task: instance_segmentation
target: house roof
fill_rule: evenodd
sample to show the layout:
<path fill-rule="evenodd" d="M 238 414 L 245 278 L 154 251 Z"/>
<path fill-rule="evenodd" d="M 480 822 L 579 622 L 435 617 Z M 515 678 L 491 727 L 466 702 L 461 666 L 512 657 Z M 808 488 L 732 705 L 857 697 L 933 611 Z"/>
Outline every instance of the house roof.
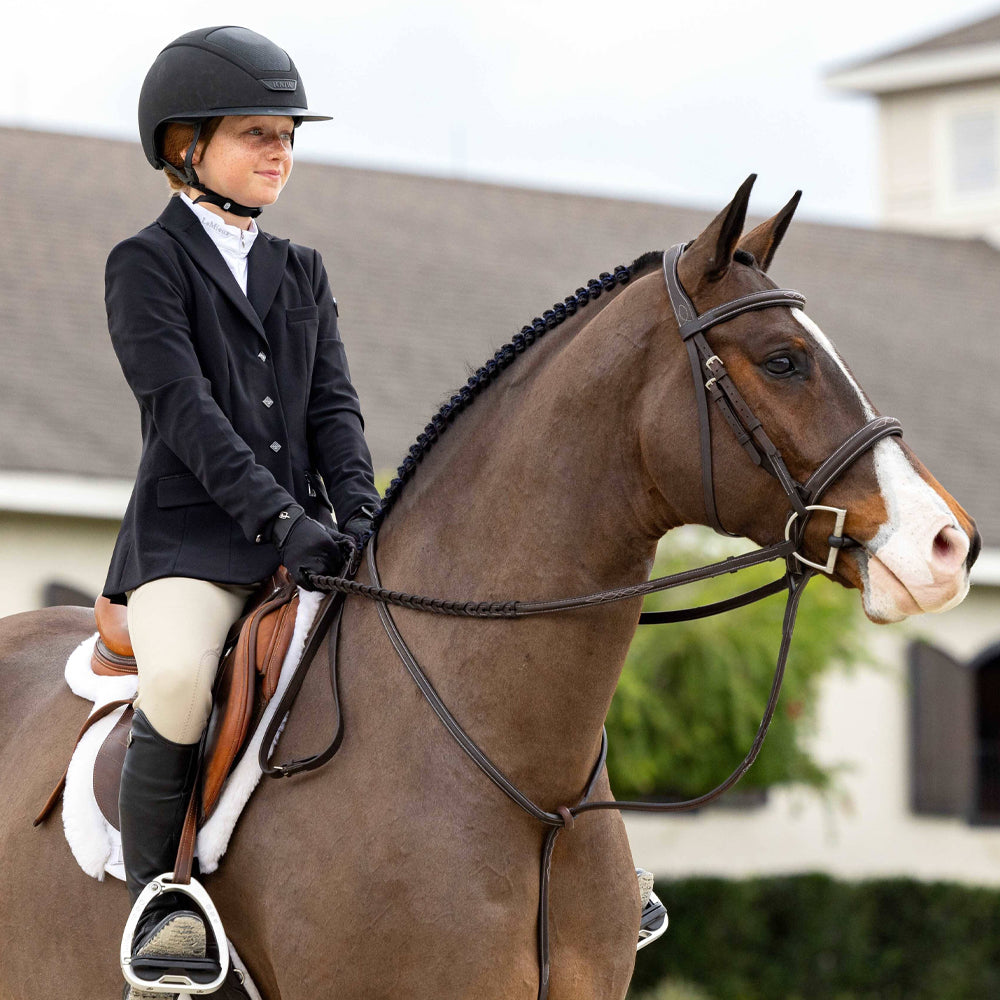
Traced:
<path fill-rule="evenodd" d="M 301 162 L 288 189 L 261 220 L 268 230 L 321 249 L 338 300 L 341 324 L 377 467 L 392 470 L 440 403 L 521 326 L 596 275 L 643 253 L 696 235 L 721 205 L 704 210 Z M 136 143 L 0 128 L 0 155 L 6 165 L 0 223 L 9 251 L 0 257 L 0 471 L 131 480 L 139 455 L 138 416 L 108 341 L 103 304 L 103 266 L 109 248 L 157 216 L 168 196 L 163 178 L 148 168 Z M 988 545 L 1000 538 L 1000 506 L 995 475 L 1000 465 L 1000 403 L 996 333 L 1000 307 L 1000 255 L 985 242 L 797 221 L 790 229 L 771 271 L 778 283 L 805 292 L 810 314 L 835 341 L 880 410 L 902 420 L 906 441 L 978 520 Z"/>
<path fill-rule="evenodd" d="M 1000 78 L 1000 12 L 909 44 L 847 64 L 831 71 L 826 78 L 829 84 L 838 88 L 876 94 Z"/>
<path fill-rule="evenodd" d="M 1000 12 L 975 20 L 883 54 L 880 58 L 928 52 L 936 52 L 948 49 L 955 49 L 991 43 L 1000 43 Z"/>

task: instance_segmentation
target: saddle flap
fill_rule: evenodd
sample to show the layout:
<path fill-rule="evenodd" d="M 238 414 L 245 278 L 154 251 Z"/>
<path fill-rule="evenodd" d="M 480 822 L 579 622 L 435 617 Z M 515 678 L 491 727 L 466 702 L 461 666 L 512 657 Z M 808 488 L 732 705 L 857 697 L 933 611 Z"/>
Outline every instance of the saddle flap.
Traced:
<path fill-rule="evenodd" d="M 207 819 L 215 808 L 226 778 L 237 761 L 247 738 L 276 689 L 282 666 L 293 636 L 298 605 L 298 593 L 295 583 L 274 578 L 265 592 L 266 596 L 243 621 L 237 641 L 224 656 L 216 679 L 213 710 L 206 735 L 202 774 L 202 818 Z"/>
<path fill-rule="evenodd" d="M 265 617 L 258 627 L 257 642 L 257 658 L 256 667 L 262 687 L 262 693 L 265 703 L 273 697 L 292 635 L 299 602 L 297 590 L 290 599 L 280 606 L 275 613 Z"/>
<path fill-rule="evenodd" d="M 119 816 L 119 792 L 122 770 L 133 714 L 133 707 L 128 705 L 104 741 L 97 755 L 94 766 L 93 785 L 96 802 L 106 821 L 116 829 L 120 829 Z"/>
<path fill-rule="evenodd" d="M 209 721 L 202 758 L 201 809 L 202 823 L 210 816 L 218 802 L 226 779 L 238 760 L 244 746 L 276 690 L 284 660 L 292 640 L 299 601 L 297 587 L 288 579 L 272 578 L 249 602 L 250 612 L 238 624 L 238 637 L 224 655 L 216 677 L 213 710 Z M 131 707 L 122 716 L 101 747 L 94 768 L 94 790 L 101 812 L 111 825 L 118 829 L 118 789 L 132 715 Z"/>

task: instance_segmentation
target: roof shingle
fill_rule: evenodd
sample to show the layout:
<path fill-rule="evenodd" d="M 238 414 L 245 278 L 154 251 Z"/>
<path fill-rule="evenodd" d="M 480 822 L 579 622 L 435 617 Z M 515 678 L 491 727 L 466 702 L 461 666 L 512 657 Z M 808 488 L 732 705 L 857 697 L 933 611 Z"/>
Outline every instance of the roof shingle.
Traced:
<path fill-rule="evenodd" d="M 339 303 L 341 324 L 377 467 L 393 469 L 439 404 L 522 325 L 596 275 L 645 252 L 697 235 L 718 207 L 709 211 L 300 162 L 282 200 L 261 218 L 265 229 L 321 250 Z M 168 196 L 164 179 L 147 168 L 137 143 L 0 128 L 0 154 L 8 165 L 0 221 L 9 251 L 0 260 L 0 422 L 0 469 L 132 478 L 138 458 L 138 414 L 109 344 L 103 306 L 103 263 L 110 248 L 157 216 Z M 987 544 L 1000 538 L 996 472 L 1000 465 L 1000 403 L 996 330 L 1000 309 L 1000 255 L 984 242 L 801 222 L 792 225 L 772 271 L 779 284 L 805 292 L 810 314 L 835 341 L 880 410 L 900 418 L 912 448 L 979 521 Z"/>

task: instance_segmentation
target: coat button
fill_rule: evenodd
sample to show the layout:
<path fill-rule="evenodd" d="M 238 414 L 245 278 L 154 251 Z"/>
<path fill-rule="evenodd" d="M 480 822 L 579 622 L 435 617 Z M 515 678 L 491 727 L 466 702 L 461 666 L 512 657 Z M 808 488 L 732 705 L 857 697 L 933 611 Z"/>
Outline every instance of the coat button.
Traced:
<path fill-rule="evenodd" d="M 280 451 L 282 446 L 277 441 L 273 441 L 270 445 L 271 450 L 276 453 Z"/>
<path fill-rule="evenodd" d="M 266 362 L 267 358 L 266 352 L 260 351 L 257 356 L 262 362 Z"/>
<path fill-rule="evenodd" d="M 263 405 L 268 408 L 272 406 L 274 401 L 271 397 L 267 396 L 262 400 Z"/>

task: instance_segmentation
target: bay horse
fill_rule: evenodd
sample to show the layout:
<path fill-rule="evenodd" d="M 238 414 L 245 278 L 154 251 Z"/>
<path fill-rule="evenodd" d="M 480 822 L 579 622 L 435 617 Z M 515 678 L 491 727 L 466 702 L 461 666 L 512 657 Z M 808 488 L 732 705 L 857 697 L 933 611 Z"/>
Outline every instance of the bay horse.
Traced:
<path fill-rule="evenodd" d="M 402 667 L 370 600 L 347 599 L 339 642 L 344 743 L 327 766 L 287 782 L 263 781 L 248 806 L 219 871 L 205 882 L 265 1000 L 364 998 L 529 1000 L 540 993 L 536 933 L 542 827 L 501 794 L 454 743 Z M 580 291 L 508 345 L 427 426 L 383 504 L 378 539 L 379 573 L 387 587 L 466 599 L 557 598 L 641 583 L 649 576 L 658 540 L 676 525 L 708 522 L 696 387 L 657 253 L 647 255 Z M 118 944 L 128 908 L 124 886 L 83 877 L 56 823 L 34 831 L 30 824 L 63 767 L 82 709 L 59 676 L 69 651 L 94 629 L 89 611 L 64 607 L 14 616 L 0 622 L 0 781 L 6 805 L 0 818 L 0 999 L 89 1000 L 119 996 Z M 549 811 L 579 800 L 601 748 L 602 728 L 642 603 L 637 599 L 516 622 L 440 618 L 394 609 L 396 624 L 446 704 L 508 778 Z M 824 502 L 848 510 L 844 533 L 856 544 L 841 550 L 830 576 L 860 591 L 867 616 L 878 623 L 953 606 L 964 597 L 979 541 L 974 522 L 897 437 L 885 437 L 855 461 L 831 484 Z M 801 309 L 773 304 L 719 323 L 706 336 L 797 481 L 803 483 L 846 438 L 875 417 L 874 408 L 826 337 Z M 624 997 L 634 964 L 640 899 L 621 815 L 603 810 L 579 816 L 554 847 L 550 906 L 551 1000 L 605 1000 Z M 676 273 L 698 313 L 776 287 L 766 274 L 798 200 L 742 236 L 753 177 L 680 257 Z M 720 525 L 765 547 L 785 536 L 788 502 L 780 484 L 753 461 L 712 406 L 710 498 Z M 280 750 L 310 751 L 327 742 L 332 719 L 329 680 L 314 666 L 292 713 Z M 816 516 L 804 532 L 802 555 L 819 564 L 828 557 L 830 524 Z M 603 768 L 592 790 L 596 799 L 612 796 Z"/>

